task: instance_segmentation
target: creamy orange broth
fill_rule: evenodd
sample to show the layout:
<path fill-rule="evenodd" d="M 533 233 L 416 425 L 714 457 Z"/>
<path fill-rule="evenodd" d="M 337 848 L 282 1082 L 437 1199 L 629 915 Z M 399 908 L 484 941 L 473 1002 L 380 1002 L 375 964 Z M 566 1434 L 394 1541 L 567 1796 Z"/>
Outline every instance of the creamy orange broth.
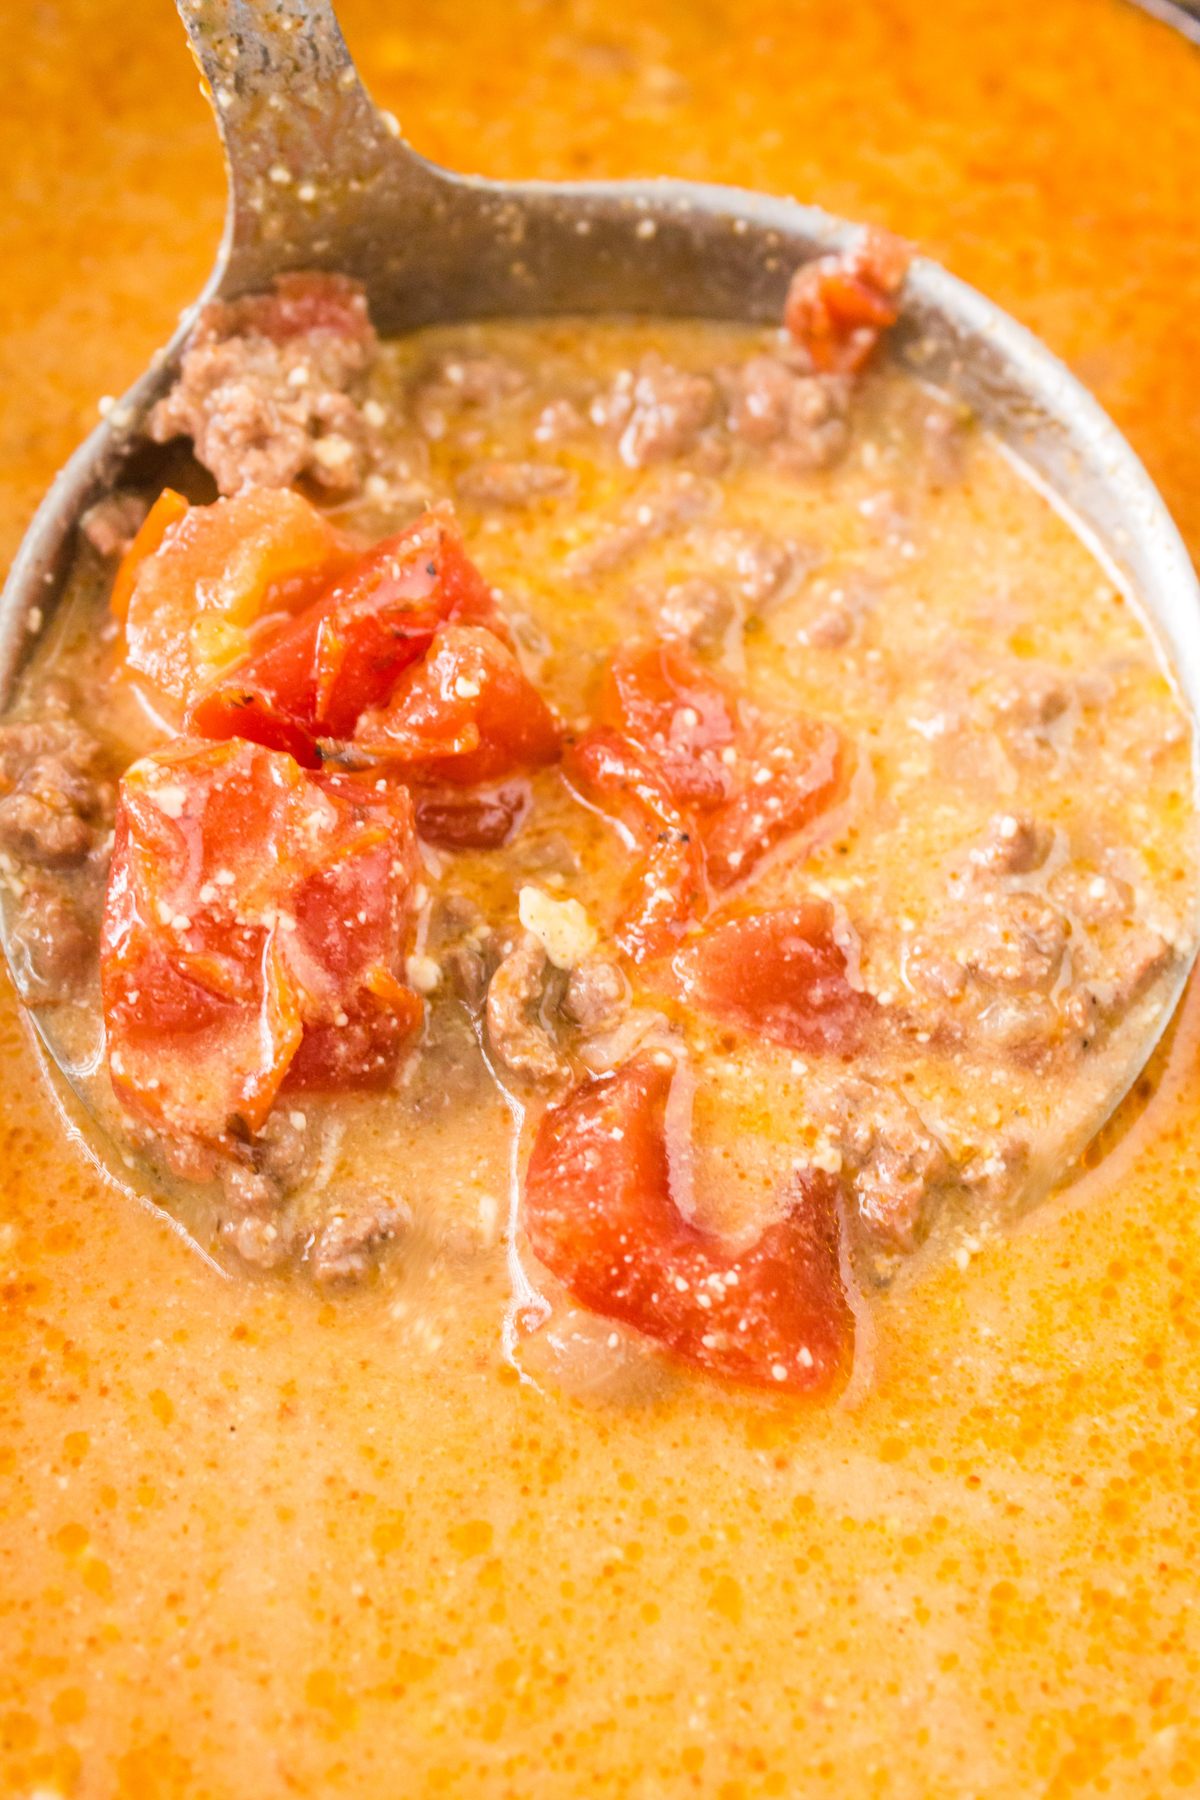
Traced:
<path fill-rule="evenodd" d="M 1191 1360 L 1200 1277 L 1193 1224 L 1200 1001 L 1188 1001 L 1157 1094 L 1103 1161 L 1021 1235 L 891 1303 L 881 1316 L 874 1389 L 854 1412 L 805 1413 L 688 1384 L 646 1409 L 588 1411 L 518 1386 L 490 1329 L 475 1336 L 448 1311 L 419 1335 L 369 1305 L 226 1281 L 110 1180 L 52 1091 L 8 998 L 3 1009 L 5 1408 L 0 1425 L 0 1778 L 13 1793 L 139 1796 L 316 1794 L 955 1795 L 1173 1794 L 1200 1780 L 1190 1498 L 1198 1474 Z M 496 174 L 676 172 L 784 189 L 903 229 L 1025 318 L 1078 365 L 1144 454 L 1195 544 L 1200 508 L 1186 446 L 1200 414 L 1194 173 L 1200 148 L 1200 60 L 1159 28 L 1112 3 L 1066 0 L 1048 17 L 991 18 L 958 0 L 930 12 L 906 1 L 848 19 L 835 7 L 604 9 L 342 9 L 366 76 L 424 151 Z M 80 4 L 13 21 L 0 126 L 16 181 L 17 240 L 5 295 L 4 433 L 15 466 L 0 501 L 8 545 L 105 387 L 118 392 L 201 281 L 220 217 L 219 166 L 175 23 Z"/>

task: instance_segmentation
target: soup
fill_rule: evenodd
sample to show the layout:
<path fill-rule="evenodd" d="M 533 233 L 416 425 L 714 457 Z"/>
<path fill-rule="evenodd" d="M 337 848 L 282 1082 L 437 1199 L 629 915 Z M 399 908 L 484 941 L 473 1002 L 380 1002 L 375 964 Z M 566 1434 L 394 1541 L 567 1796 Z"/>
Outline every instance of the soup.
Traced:
<path fill-rule="evenodd" d="M 1025 1235 L 985 1244 L 967 1228 L 943 1266 L 879 1303 L 875 1385 L 856 1413 L 799 1411 L 688 1377 L 612 1397 L 523 1383 L 498 1339 L 508 1275 L 476 1254 L 496 1170 L 464 1167 L 458 1195 L 466 1241 L 432 1231 L 398 1274 L 334 1298 L 289 1279 L 256 1289 L 243 1274 L 225 1282 L 89 1162 L 86 1134 L 63 1150 L 43 1078 L 14 1063 L 12 1289 L 24 1393 L 11 1440 L 14 1490 L 34 1513 L 14 1580 L 7 1769 L 17 1790 L 164 1792 L 358 1788 L 406 1769 L 402 1791 L 578 1792 L 599 1778 L 622 1792 L 1016 1791 L 1101 1780 L 1145 1793 L 1191 1780 L 1186 1577 L 1188 1218 L 1181 1202 L 1193 1037 L 1186 1010 L 1157 1096 L 1087 1182 Z M 1127 653 L 1140 633 L 1110 598 L 1095 612 L 1096 569 L 985 444 L 968 443 L 971 496 L 1041 537 L 1037 569 L 1053 561 L 1056 598 L 1076 592 L 1075 628 Z M 802 649 L 838 583 L 815 567 L 764 621 L 762 637 Z M 552 499 L 530 524 L 487 534 L 480 506 L 470 543 L 503 590 L 531 561 L 522 534 L 553 531 Z M 861 450 L 889 439 L 872 424 L 823 497 L 829 521 L 880 490 Z M 481 349 L 536 359 L 554 346 L 446 339 L 403 350 L 427 360 Z M 649 566 L 630 605 L 659 606 L 696 571 Z M 1133 716 L 1149 708 L 1169 732 L 1172 702 L 1135 655 Z M 900 604 L 913 604 L 899 551 L 884 535 L 846 548 L 896 556 Z M 843 881 L 835 840 L 806 871 L 817 882 Z M 604 374 L 657 346 L 626 339 Z M 867 605 L 834 657 L 876 624 Z M 968 498 L 948 491 L 947 525 Z"/>

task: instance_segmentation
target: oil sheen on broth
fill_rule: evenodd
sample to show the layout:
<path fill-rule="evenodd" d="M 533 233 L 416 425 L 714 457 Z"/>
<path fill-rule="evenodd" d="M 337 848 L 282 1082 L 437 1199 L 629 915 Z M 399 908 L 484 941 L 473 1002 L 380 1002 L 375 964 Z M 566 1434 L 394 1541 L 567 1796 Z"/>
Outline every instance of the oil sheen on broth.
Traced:
<path fill-rule="evenodd" d="M 358 1789 L 404 1756 L 417 1791 L 576 1792 L 603 1770 L 619 1792 L 815 1792 L 1064 1792 L 1104 1775 L 1139 1794 L 1191 1780 L 1189 1623 L 1172 1596 L 1186 1557 L 1187 1427 L 1175 1372 L 1188 1357 L 1190 1242 L 1182 1201 L 1195 1031 L 1185 1010 L 1163 1087 L 1070 1209 L 1044 1209 L 1032 1233 L 984 1245 L 979 1207 L 1033 1193 L 1005 1128 L 1037 1151 L 1054 1119 L 1053 1160 L 1080 1147 L 1099 1105 L 1073 1069 L 1012 1054 L 1069 983 L 1022 973 L 980 995 L 1022 1000 L 999 1039 L 1003 1101 L 905 1046 L 928 1106 L 953 1119 L 977 1187 L 940 1208 L 933 1242 L 948 1262 L 879 1303 L 878 1387 L 857 1414 L 801 1415 L 625 1359 L 615 1398 L 562 1332 L 537 1373 L 590 1405 L 516 1386 L 496 1347 L 510 1275 L 493 1244 L 505 1225 L 510 1110 L 462 1056 L 460 1089 L 415 1067 L 407 1103 L 338 1102 L 340 1142 L 319 1138 L 328 1178 L 359 1184 L 394 1157 L 405 1162 L 412 1222 L 377 1281 L 331 1304 L 304 1288 L 224 1283 L 124 1200 L 79 1144 L 62 1151 L 45 1085 L 13 1051 L 11 1288 L 22 1385 L 10 1460 L 25 1550 L 14 1571 L 5 1773 L 12 1788 L 105 1793 Z M 993 894 L 1027 893 L 1075 919 L 1102 880 L 1140 890 L 1141 924 L 1160 941 L 1111 1026 L 1115 1056 L 1135 1057 L 1146 1006 L 1191 933 L 1190 772 L 1181 721 L 1138 622 L 1063 525 L 975 431 L 929 439 L 906 385 L 881 372 L 855 403 L 852 444 L 834 472 L 800 479 L 766 465 L 692 474 L 725 489 L 719 505 L 639 545 L 626 566 L 588 570 L 587 545 L 667 471 L 630 470 L 599 435 L 554 448 L 575 489 L 515 511 L 462 478 L 472 463 L 525 460 L 535 400 L 575 381 L 581 341 L 558 326 L 440 334 L 388 348 L 376 377 L 381 406 L 439 358 L 496 357 L 533 373 L 532 390 L 490 422 L 487 448 L 424 432 L 409 504 L 454 492 L 471 551 L 518 625 L 528 667 L 571 724 L 588 716 L 596 668 L 616 646 L 719 587 L 742 613 L 744 666 L 727 669 L 728 643 L 698 646 L 718 678 L 869 736 L 874 783 L 805 864 L 805 884 L 854 921 L 865 992 L 938 1008 L 913 977 L 910 940 L 952 933 Z M 714 1223 L 739 1225 L 737 1194 L 777 1174 L 776 1143 L 851 1167 L 835 1097 L 813 1117 L 821 1055 L 766 1052 L 691 1026 L 698 1134 L 740 1152 L 736 1177 L 697 1183 Z M 513 923 L 516 884 L 578 897 L 606 936 L 617 927 L 603 833 L 583 838 L 536 776 L 529 865 L 458 858 L 454 884 L 478 911 Z M 764 344 L 722 327 L 590 327 L 580 411 L 651 350 L 684 369 L 737 363 Z M 55 644 L 56 673 L 77 680 L 103 597 L 82 579 Z M 1115 988 L 1138 946 L 1101 918 L 1091 931 Z M 126 756 L 149 747 L 144 718 L 115 704 L 102 729 Z M 890 1281 L 903 1251 L 868 1239 L 856 1247 L 863 1282 Z M 997 864 L 1027 842 L 1026 816 L 1052 832 L 1044 859 L 1025 871 Z M 738 592 L 772 576 L 759 534 L 766 514 L 787 558 L 773 592 Z M 366 500 L 343 521 L 377 537 L 395 517 Z M 438 1118 L 457 1106 L 474 1107 L 471 1142 Z M 1145 865 L 1100 862 L 1131 843 Z"/>

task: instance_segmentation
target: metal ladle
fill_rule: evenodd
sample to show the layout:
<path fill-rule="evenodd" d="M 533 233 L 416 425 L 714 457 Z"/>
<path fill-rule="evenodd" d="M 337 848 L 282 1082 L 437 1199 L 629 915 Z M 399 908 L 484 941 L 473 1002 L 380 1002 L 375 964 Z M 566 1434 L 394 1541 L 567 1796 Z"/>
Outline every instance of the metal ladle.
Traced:
<path fill-rule="evenodd" d="M 365 286 L 373 319 L 384 337 L 438 321 L 570 313 L 642 313 L 766 322 L 779 320 L 789 279 L 800 262 L 850 243 L 855 227 L 814 207 L 755 192 L 669 179 L 637 182 L 507 183 L 450 174 L 415 154 L 393 117 L 376 109 L 357 74 L 328 0 L 178 0 L 179 10 L 211 91 L 228 166 L 229 202 L 224 241 L 200 301 L 263 289 L 282 270 L 322 268 L 356 276 Z M 917 258 L 910 270 L 891 353 L 923 379 L 958 395 L 1041 486 L 1148 619 L 1190 712 L 1200 717 L 1200 590 L 1180 536 L 1138 458 L 1091 396 L 1035 337 L 971 288 L 928 259 Z M 146 456 L 143 422 L 174 379 L 196 308 L 190 310 L 175 336 L 60 472 L 33 520 L 0 598 L 0 708 L 52 610 L 73 556 L 77 523 L 87 507 L 114 487 L 134 450 Z M 57 1047 L 50 1009 L 33 1009 L 50 1052 L 71 1078 L 70 1059 Z"/>

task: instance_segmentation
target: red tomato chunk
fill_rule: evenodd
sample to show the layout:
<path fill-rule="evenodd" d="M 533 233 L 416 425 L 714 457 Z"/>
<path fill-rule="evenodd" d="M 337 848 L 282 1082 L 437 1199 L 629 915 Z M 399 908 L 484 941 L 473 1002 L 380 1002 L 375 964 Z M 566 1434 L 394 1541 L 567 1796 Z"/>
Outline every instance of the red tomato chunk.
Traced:
<path fill-rule="evenodd" d="M 673 967 L 686 997 L 704 1013 L 794 1049 L 847 1055 L 856 1049 L 878 1008 L 874 998 L 850 985 L 844 951 L 835 940 L 833 909 L 824 901 L 808 897 L 797 907 L 736 917 L 718 926 L 676 956 Z"/>
<path fill-rule="evenodd" d="M 558 761 L 561 748 L 560 732 L 552 713 L 524 675 L 515 656 L 489 629 L 451 624 L 438 630 L 426 657 L 399 680 L 385 709 L 364 713 L 355 732 L 355 745 L 381 760 L 413 768 L 417 776 L 466 787 Z"/>
<path fill-rule="evenodd" d="M 626 737 L 602 728 L 586 734 L 567 752 L 567 773 L 620 823 L 628 847 L 635 852 L 637 895 L 616 935 L 623 949 L 639 962 L 667 955 L 677 948 L 691 919 L 705 908 L 703 856 L 696 829 L 675 806 L 668 789 L 658 772 Z"/>
<path fill-rule="evenodd" d="M 471 792 L 451 788 L 414 791 L 418 835 L 428 843 L 448 849 L 497 849 L 505 844 L 522 822 L 531 804 L 531 791 L 528 782 L 517 782 L 502 787 Z"/>
<path fill-rule="evenodd" d="M 726 798 L 733 784 L 720 752 L 734 743 L 735 731 L 727 696 L 679 640 L 665 639 L 647 646 L 619 649 L 612 657 L 601 702 L 601 719 L 633 739 L 652 762 L 676 805 L 714 806 Z"/>
<path fill-rule="evenodd" d="M 839 735 L 832 726 L 800 716 L 783 725 L 765 725 L 742 738 L 733 793 L 702 822 L 709 882 L 721 891 L 746 878 L 768 852 L 808 827 L 841 797 L 845 783 L 844 759 Z"/>
<path fill-rule="evenodd" d="M 467 556 L 449 508 L 438 508 L 374 549 L 302 614 L 285 624 L 259 653 L 204 694 L 193 706 L 186 723 L 193 732 L 218 740 L 236 735 L 291 754 L 307 767 L 320 766 L 317 739 L 346 739 L 353 735 L 361 713 L 385 702 L 402 673 L 425 654 L 439 625 L 454 619 L 505 630 L 486 584 Z"/>
<path fill-rule="evenodd" d="M 606 724 L 583 735 L 568 756 L 569 772 L 623 828 L 628 846 L 639 854 L 638 882 L 642 890 L 617 934 L 624 948 L 640 962 L 671 953 L 689 924 L 707 910 L 709 887 L 721 891 L 750 876 L 764 856 L 803 830 L 840 798 L 845 788 L 845 761 L 839 736 L 832 726 L 800 716 L 781 722 L 759 719 L 737 724 L 739 704 L 677 640 L 618 649 L 611 660 L 601 692 L 600 713 Z"/>
<path fill-rule="evenodd" d="M 817 259 L 800 267 L 792 281 L 785 305 L 784 323 L 791 336 L 808 351 L 816 370 L 851 375 L 866 363 L 883 331 L 893 325 L 900 314 L 899 296 L 913 253 L 911 245 L 878 227 L 868 227 L 852 249 Z"/>
<path fill-rule="evenodd" d="M 102 984 L 112 1080 L 120 1102 L 141 1122 L 167 1135 L 221 1147 L 259 1129 L 283 1085 L 373 1088 L 390 1081 L 403 1043 L 424 1015 L 421 1001 L 401 980 L 417 863 L 411 799 L 401 787 L 382 790 L 344 775 L 306 773 L 292 758 L 236 739 L 215 745 L 182 739 L 135 764 L 123 778 L 101 944 Z"/>
<path fill-rule="evenodd" d="M 846 1384 L 853 1354 L 854 1326 L 839 1270 L 835 1180 L 815 1170 L 794 1177 L 786 1216 L 764 1230 L 753 1246 L 738 1252 L 685 1219 L 671 1199 L 664 1113 L 673 1070 L 643 1053 L 616 1072 L 584 1085 L 544 1116 L 528 1166 L 523 1218 L 533 1252 L 582 1305 L 601 1315 L 631 1325 L 694 1367 L 739 1383 L 813 1397 L 828 1397 Z"/>

